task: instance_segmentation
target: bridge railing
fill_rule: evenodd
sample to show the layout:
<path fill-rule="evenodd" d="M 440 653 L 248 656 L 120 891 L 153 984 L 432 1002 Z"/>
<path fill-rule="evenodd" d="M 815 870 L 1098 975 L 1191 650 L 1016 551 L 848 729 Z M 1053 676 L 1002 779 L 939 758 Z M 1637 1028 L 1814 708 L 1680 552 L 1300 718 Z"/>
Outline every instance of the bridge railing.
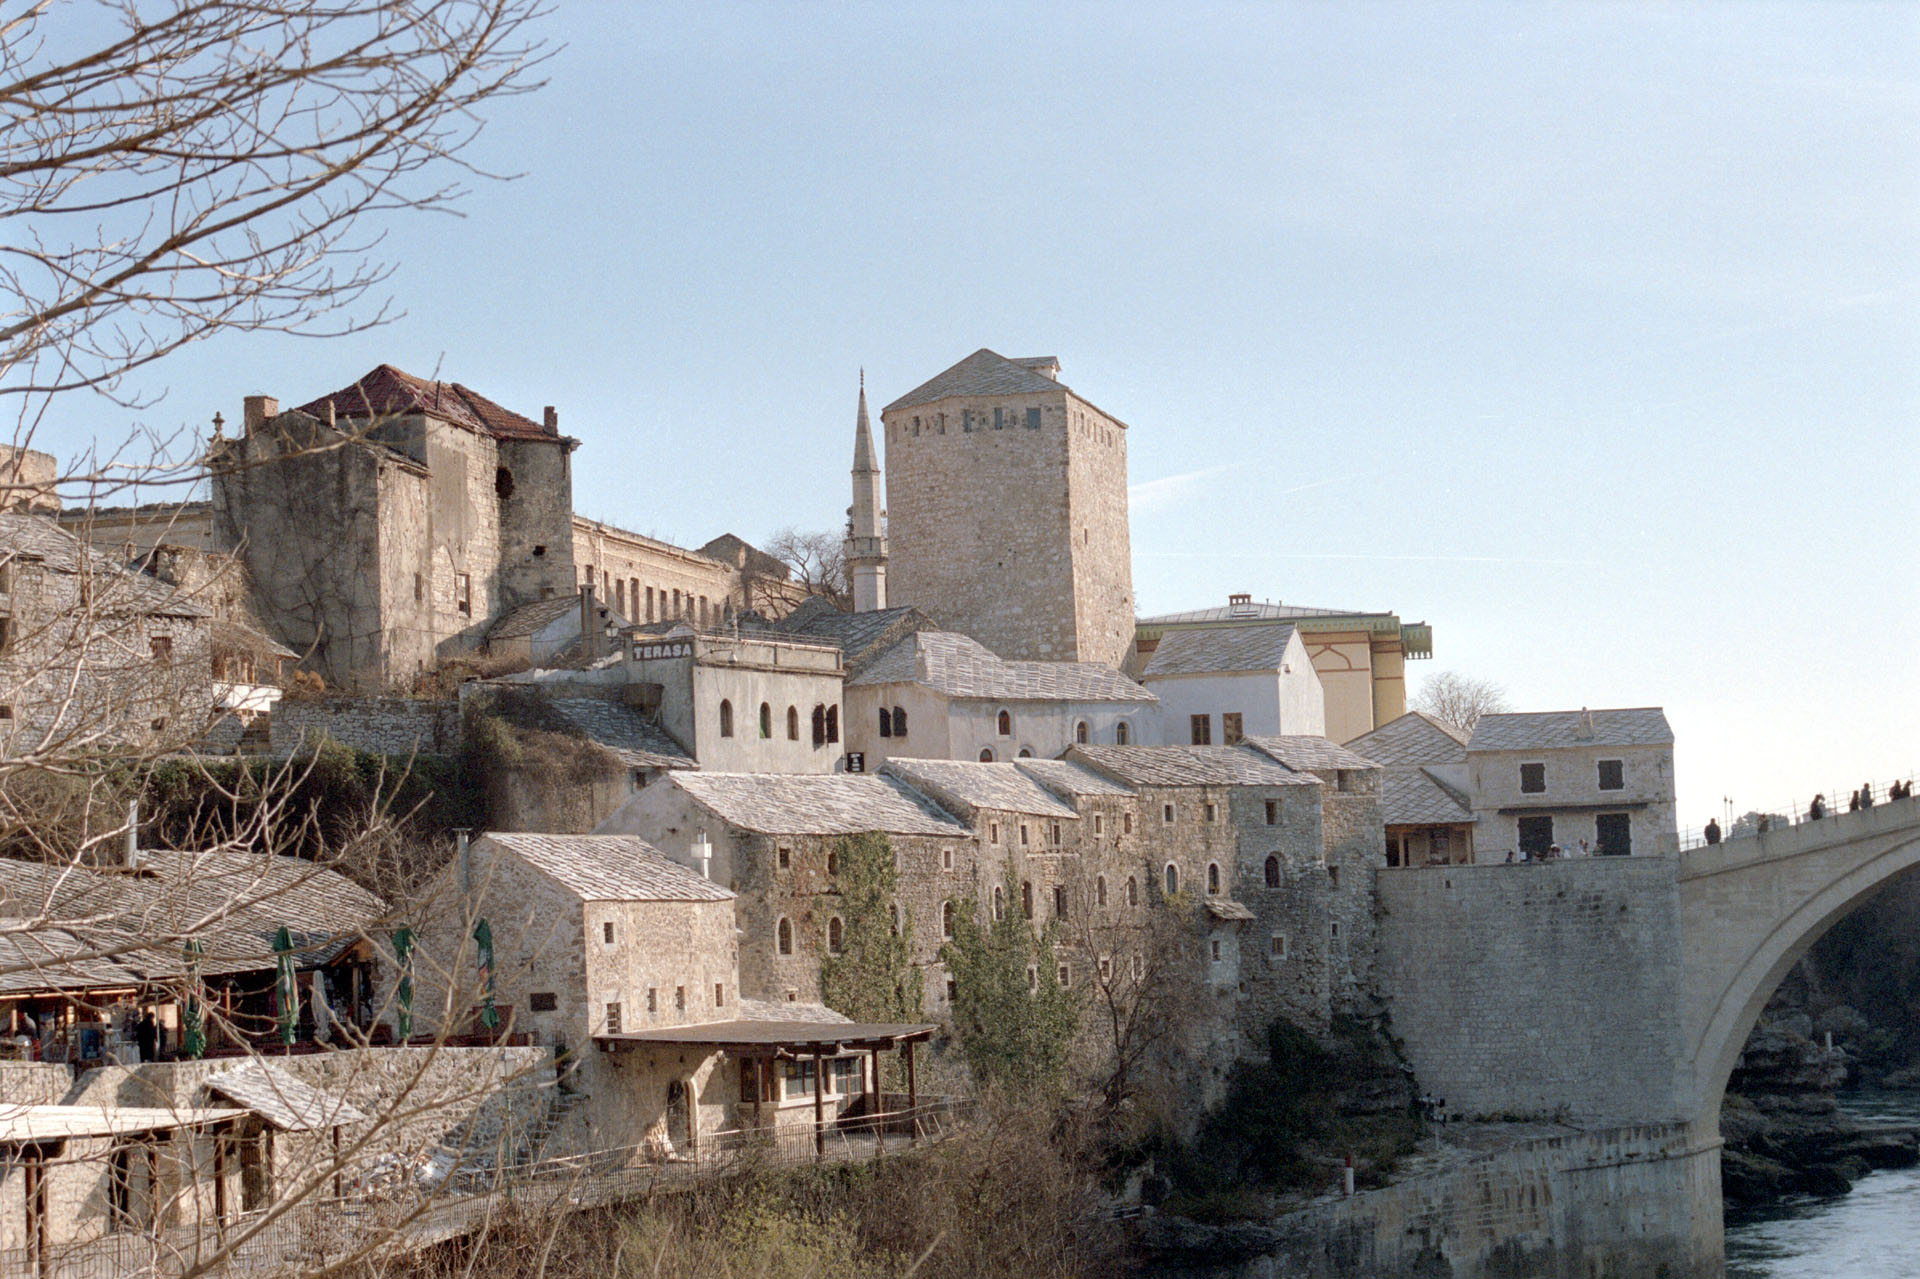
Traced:
<path fill-rule="evenodd" d="M 1746 810 L 1759 812 L 1768 816 L 1768 829 L 1781 829 L 1803 825 L 1811 820 L 1811 803 L 1816 794 L 1822 798 L 1825 820 L 1849 812 L 1850 797 L 1859 795 L 1861 788 L 1855 785 L 1825 789 L 1810 788 L 1804 795 L 1783 806 Z M 1917 780 L 1914 775 L 1870 782 L 1865 789 L 1870 790 L 1872 806 L 1877 807 L 1890 802 L 1889 797 L 1897 784 L 1904 789 L 1911 789 Z M 1702 826 L 1684 829 L 1679 832 L 1678 847 L 1683 852 L 1707 846 L 1706 829 Z M 1731 825 L 1746 814 L 1742 813 L 1731 821 L 1721 822 L 1721 837 L 1723 841 L 1737 836 Z M 1744 836 L 1757 832 L 1742 826 L 1737 835 Z"/>

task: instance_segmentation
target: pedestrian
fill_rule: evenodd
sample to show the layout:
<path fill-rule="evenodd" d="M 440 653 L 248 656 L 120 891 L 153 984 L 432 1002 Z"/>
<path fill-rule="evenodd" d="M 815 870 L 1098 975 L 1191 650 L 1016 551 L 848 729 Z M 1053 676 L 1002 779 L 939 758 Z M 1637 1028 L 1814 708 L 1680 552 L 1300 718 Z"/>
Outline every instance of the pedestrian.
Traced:
<path fill-rule="evenodd" d="M 1582 838 L 1579 842 L 1577 856 L 1581 858 L 1586 858 L 1591 856 L 1590 845 L 1588 839 Z"/>
<path fill-rule="evenodd" d="M 1861 808 L 1871 808 L 1874 802 L 1870 783 L 1863 785 L 1860 792 L 1861 804 Z"/>
<path fill-rule="evenodd" d="M 140 1062 L 150 1062 L 157 1060 L 158 1051 L 158 1024 L 150 1011 L 146 1011 L 135 1025 L 135 1036 Z"/>
<path fill-rule="evenodd" d="M 1859 811 L 1861 804 L 1861 799 L 1860 792 L 1857 790 L 1850 795 L 1848 810 L 1850 813 Z"/>
<path fill-rule="evenodd" d="M 1506 854 L 1505 861 L 1508 864 L 1512 864 L 1515 860 L 1515 850 L 1509 849 Z"/>
<path fill-rule="evenodd" d="M 1825 803 L 1823 794 L 1816 794 L 1809 806 L 1808 815 L 1809 820 L 1817 821 L 1822 819 L 1825 814 Z"/>
<path fill-rule="evenodd" d="M 1771 816 L 1767 814 L 1762 814 L 1758 819 L 1757 828 L 1759 833 L 1766 833 L 1770 831 L 1771 827 Z"/>
<path fill-rule="evenodd" d="M 1704 830 L 1705 841 L 1707 845 L 1718 845 L 1721 841 L 1722 831 L 1716 820 L 1711 817 Z"/>

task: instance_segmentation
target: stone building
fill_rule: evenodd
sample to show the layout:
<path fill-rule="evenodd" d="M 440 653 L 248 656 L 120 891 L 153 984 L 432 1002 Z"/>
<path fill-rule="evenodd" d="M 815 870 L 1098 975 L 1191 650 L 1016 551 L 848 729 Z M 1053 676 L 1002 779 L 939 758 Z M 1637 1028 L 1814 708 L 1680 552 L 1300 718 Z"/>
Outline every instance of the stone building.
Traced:
<path fill-rule="evenodd" d="M 1145 742 L 1154 738 L 1159 722 L 1154 694 L 1110 667 L 1089 662 L 1003 660 L 975 640 L 955 632 L 924 630 L 908 635 L 849 679 L 845 691 L 848 743 L 872 767 L 897 756 L 989 762 L 1032 757 L 1055 757 L 1072 744 Z"/>
<path fill-rule="evenodd" d="M 838 647 L 753 632 L 740 634 L 704 632 L 682 625 L 659 635 L 632 633 L 623 651 L 623 672 L 629 695 L 706 770 L 826 774 L 843 766 L 841 699 L 844 676 Z"/>
<path fill-rule="evenodd" d="M 1160 732 L 1157 740 L 1163 744 L 1234 745 L 1252 735 L 1323 735 L 1326 698 L 1297 630 L 1287 625 L 1183 629 L 1168 632 L 1146 658 L 1139 682 L 1160 700 Z"/>
<path fill-rule="evenodd" d="M 41 514 L 0 513 L 0 752 L 16 758 L 39 755 L 65 759 L 107 742 L 165 749 L 177 748 L 206 730 L 215 707 L 209 611 L 162 582 L 119 565 Z"/>
<path fill-rule="evenodd" d="M 1226 606 L 1163 614 L 1138 620 L 1136 650 L 1128 671 L 1142 672 L 1164 637 L 1181 630 L 1287 625 L 1298 632 L 1323 689 L 1325 735 L 1335 742 L 1347 742 L 1406 713 L 1405 662 L 1432 657 L 1432 630 L 1426 623 L 1404 623 L 1393 613 L 1318 608 L 1254 601 L 1249 594 L 1234 594 Z"/>
<path fill-rule="evenodd" d="M 1678 851 L 1673 762 L 1673 733 L 1659 707 L 1483 715 L 1465 748 L 1476 833 L 1476 861 L 1502 860 L 1511 849 L 1540 856 L 1554 846 L 1571 855 L 1583 847 L 1593 855 L 1658 855 Z"/>
<path fill-rule="evenodd" d="M 1058 382 L 1059 362 L 1051 357 L 1010 360 L 984 348 L 892 402 L 884 410 L 887 513 L 886 603 L 918 607 L 947 629 L 962 632 L 1007 658 L 1100 663 L 1118 668 L 1133 642 L 1134 625 L 1127 498 L 1126 425 Z M 855 508 L 863 501 L 857 471 Z"/>
<path fill-rule="evenodd" d="M 1475 825 L 1466 754 L 1467 735 L 1425 712 L 1413 711 L 1348 743 L 1349 748 L 1383 766 L 1383 812 L 1386 829 L 1387 865 L 1394 868 L 1472 863 Z"/>

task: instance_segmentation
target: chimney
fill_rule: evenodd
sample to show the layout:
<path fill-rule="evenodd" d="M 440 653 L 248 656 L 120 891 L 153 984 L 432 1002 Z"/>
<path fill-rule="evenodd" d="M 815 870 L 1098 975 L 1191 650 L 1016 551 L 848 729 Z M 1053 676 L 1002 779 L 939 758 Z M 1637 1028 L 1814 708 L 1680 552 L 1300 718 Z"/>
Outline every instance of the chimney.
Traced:
<path fill-rule="evenodd" d="M 598 657 L 598 611 L 595 605 L 595 591 L 591 582 L 582 585 L 580 596 L 580 616 L 582 652 L 583 658 L 590 662 Z"/>
<path fill-rule="evenodd" d="M 700 875 L 706 879 L 711 879 L 711 860 L 712 846 L 705 831 L 701 830 L 698 834 L 693 847 L 693 854 L 697 861 Z"/>
<path fill-rule="evenodd" d="M 558 435 L 558 423 L 557 410 L 555 406 L 545 406 L 543 412 L 543 423 L 546 433 Z"/>
<path fill-rule="evenodd" d="M 129 799 L 127 811 L 127 828 L 125 840 L 124 864 L 127 869 L 137 869 L 140 864 L 140 856 L 138 844 L 138 799 Z"/>
<path fill-rule="evenodd" d="M 1583 707 L 1579 714 L 1576 724 L 1575 737 L 1579 740 L 1591 740 L 1595 735 L 1594 721 L 1590 710 Z"/>
<path fill-rule="evenodd" d="M 244 396 L 243 407 L 244 435 L 252 436 L 279 412 L 278 400 L 274 397 L 261 395 Z"/>

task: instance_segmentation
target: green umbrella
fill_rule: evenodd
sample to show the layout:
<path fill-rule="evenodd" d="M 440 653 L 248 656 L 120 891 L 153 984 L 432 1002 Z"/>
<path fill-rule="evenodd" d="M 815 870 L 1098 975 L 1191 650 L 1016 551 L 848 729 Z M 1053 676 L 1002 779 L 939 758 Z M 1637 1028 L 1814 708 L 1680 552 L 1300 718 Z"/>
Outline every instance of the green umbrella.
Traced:
<path fill-rule="evenodd" d="M 279 1036 L 283 1045 L 289 1048 L 296 1042 L 300 1010 L 300 1001 L 291 936 L 287 927 L 281 926 L 275 935 L 273 946 L 276 956 L 277 977 L 276 988 Z"/>
<path fill-rule="evenodd" d="M 392 934 L 392 944 L 399 973 L 396 995 L 396 1032 L 398 1040 L 403 1044 L 410 1037 L 412 1028 L 413 982 L 411 957 L 414 946 L 414 937 L 410 927 L 402 926 Z"/>
<path fill-rule="evenodd" d="M 205 996 L 199 970 L 199 958 L 204 952 L 204 947 L 196 938 L 185 942 L 184 953 L 187 980 L 184 1005 L 181 1048 L 187 1058 L 196 1060 L 204 1056 L 207 1045 Z"/>
<path fill-rule="evenodd" d="M 473 938 L 476 944 L 481 1007 L 480 1018 L 481 1024 L 490 1030 L 498 1025 L 499 1018 L 494 999 L 494 947 L 489 923 L 485 918 L 481 918 L 474 929 Z"/>

